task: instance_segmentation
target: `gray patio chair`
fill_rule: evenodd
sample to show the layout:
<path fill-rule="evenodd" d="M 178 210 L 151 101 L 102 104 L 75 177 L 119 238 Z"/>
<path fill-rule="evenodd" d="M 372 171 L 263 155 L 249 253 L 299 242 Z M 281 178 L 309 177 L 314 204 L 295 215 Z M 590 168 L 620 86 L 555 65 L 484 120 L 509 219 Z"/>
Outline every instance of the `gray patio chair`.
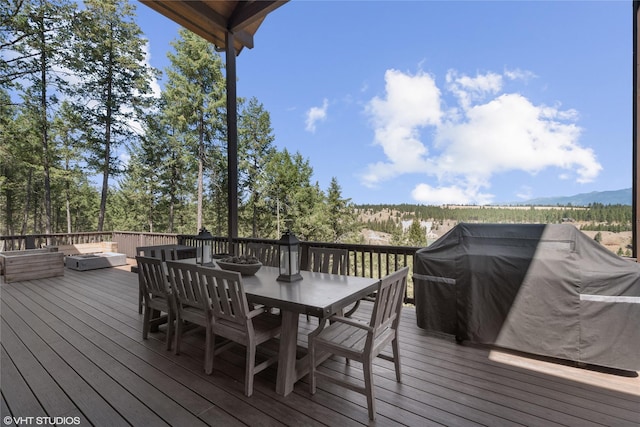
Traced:
<path fill-rule="evenodd" d="M 175 251 L 174 245 L 162 245 L 158 246 L 145 246 L 136 248 L 136 256 L 138 256 L 161 259 L 161 261 L 174 260 L 178 259 L 176 249 Z M 139 288 L 139 313 L 142 313 L 143 301 L 143 291 L 141 285 Z"/>
<path fill-rule="evenodd" d="M 318 272 L 337 274 L 347 274 L 348 270 L 348 251 L 345 249 L 321 248 L 317 247 L 309 247 L 308 252 L 308 266 L 307 270 Z"/>
<path fill-rule="evenodd" d="M 206 288 L 210 301 L 210 305 L 213 316 L 212 329 L 210 342 L 215 347 L 215 336 L 221 336 L 241 345 L 246 346 L 245 388 L 244 392 L 246 396 L 251 396 L 253 392 L 254 375 L 260 372 L 277 361 L 277 354 L 256 365 L 256 347 L 275 337 L 280 333 L 281 325 L 281 318 L 268 312 L 263 308 L 249 310 L 249 306 L 243 286 L 240 273 L 224 270 L 220 270 L 202 267 L 198 270 L 202 286 Z M 219 349 L 212 352 L 206 362 L 206 373 L 211 375 L 214 365 L 214 356 L 225 349 L 230 345 L 226 344 Z"/>
<path fill-rule="evenodd" d="M 308 262 L 306 270 L 317 272 L 346 275 L 348 271 L 348 250 L 344 249 L 323 248 L 317 247 L 309 247 L 308 252 Z M 311 320 L 310 319 L 309 315 L 307 315 L 307 321 Z"/>
<path fill-rule="evenodd" d="M 249 255 L 254 256 L 259 259 L 262 264 L 266 266 L 278 267 L 279 263 L 278 256 L 278 249 L 277 245 L 267 243 L 263 243 L 249 242 L 246 247 L 246 254 Z"/>
<path fill-rule="evenodd" d="M 372 365 L 374 357 L 380 357 L 394 362 L 397 382 L 401 382 L 401 372 L 398 337 L 398 327 L 409 268 L 405 267 L 382 278 L 377 291 L 377 295 L 370 321 L 366 323 L 358 320 L 341 316 L 332 316 L 329 320 L 333 322 L 318 333 L 313 333 L 309 335 L 310 381 L 310 390 L 313 395 L 316 391 L 316 377 L 321 376 L 336 384 L 341 385 L 366 396 L 369 416 L 372 421 L 375 417 L 375 399 L 374 394 Z M 316 369 L 318 354 L 324 351 L 360 362 L 363 366 L 365 387 L 361 387 L 351 382 Z M 393 356 L 382 355 L 382 350 L 390 343 L 392 344 Z"/>
<path fill-rule="evenodd" d="M 176 304 L 176 320 L 175 343 L 174 351 L 177 356 L 180 352 L 183 331 L 186 321 L 206 328 L 205 359 L 205 365 L 213 348 L 211 341 L 211 327 L 212 319 L 207 295 L 200 283 L 200 277 L 198 273 L 198 266 L 174 261 L 167 261 L 166 263 L 172 291 L 174 295 Z"/>
<path fill-rule="evenodd" d="M 167 325 L 166 338 L 166 346 L 167 350 L 171 350 L 171 341 L 173 337 L 173 325 L 175 314 L 175 303 L 168 282 L 165 267 L 161 259 L 146 257 L 136 256 L 138 267 L 139 286 L 143 296 L 144 313 L 143 320 L 143 330 L 142 335 L 143 339 L 147 339 L 151 327 L 157 325 L 166 321 Z M 164 316 L 160 313 L 168 313 Z"/>

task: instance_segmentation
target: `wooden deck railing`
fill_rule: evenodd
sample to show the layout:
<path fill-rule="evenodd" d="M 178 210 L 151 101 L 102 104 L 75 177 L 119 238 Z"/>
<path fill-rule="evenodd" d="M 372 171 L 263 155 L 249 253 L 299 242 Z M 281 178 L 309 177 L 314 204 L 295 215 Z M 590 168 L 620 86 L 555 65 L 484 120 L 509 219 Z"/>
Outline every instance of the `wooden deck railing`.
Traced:
<path fill-rule="evenodd" d="M 380 278 L 400 268 L 408 265 L 412 271 L 414 255 L 420 247 L 391 246 L 356 244 L 349 244 L 322 242 L 315 242 L 301 241 L 301 265 L 307 265 L 309 247 L 321 247 L 347 249 L 349 256 L 349 274 L 364 277 Z M 235 238 L 230 249 L 227 237 L 214 237 L 211 242 L 213 253 L 243 254 L 249 242 L 267 243 L 277 245 L 278 241 L 270 239 Z M 176 243 L 195 246 L 194 235 L 179 235 Z M 414 304 L 413 282 L 410 274 L 405 302 Z"/>
<path fill-rule="evenodd" d="M 162 233 L 128 232 L 114 231 L 112 237 L 113 241 L 118 243 L 118 251 L 127 255 L 128 258 L 135 258 L 136 254 L 136 247 L 147 246 L 154 246 L 176 244 L 178 243 L 178 234 Z"/>
<path fill-rule="evenodd" d="M 20 235 L 0 235 L 0 251 L 19 250 L 40 248 L 48 246 L 58 246 L 88 243 L 96 243 L 106 241 L 111 241 L 113 232 L 90 232 L 68 233 L 44 234 Z"/>
<path fill-rule="evenodd" d="M 28 235 L 0 236 L 0 251 L 17 250 L 50 246 L 57 246 L 81 243 L 89 243 L 105 241 L 117 242 L 118 252 L 126 254 L 130 258 L 134 258 L 136 254 L 136 247 L 157 245 L 180 244 L 195 246 L 194 235 L 183 235 L 163 233 L 126 232 L 115 231 L 109 232 Z M 412 271 L 414 255 L 419 247 L 390 246 L 355 244 L 346 244 L 322 242 L 312 242 L 302 241 L 301 246 L 301 264 L 306 265 L 307 261 L 308 247 L 321 247 L 347 249 L 349 254 L 349 274 L 365 277 L 380 278 L 400 268 L 408 265 Z M 213 253 L 241 254 L 245 252 L 248 242 L 268 243 L 276 245 L 278 241 L 270 239 L 237 238 L 230 244 L 228 238 L 216 236 L 212 239 L 211 244 Z M 410 274 L 405 301 L 414 304 L 413 284 Z"/>

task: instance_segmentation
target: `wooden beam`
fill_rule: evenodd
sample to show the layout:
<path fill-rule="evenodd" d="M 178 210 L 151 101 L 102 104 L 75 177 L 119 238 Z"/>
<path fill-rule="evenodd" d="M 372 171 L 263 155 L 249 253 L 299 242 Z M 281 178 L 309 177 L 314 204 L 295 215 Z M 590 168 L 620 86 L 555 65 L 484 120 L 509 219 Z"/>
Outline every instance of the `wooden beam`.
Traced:
<path fill-rule="evenodd" d="M 244 31 L 237 31 L 239 32 L 234 32 L 234 39 L 238 41 L 244 46 L 250 49 L 254 48 L 253 35 L 248 32 Z"/>
<path fill-rule="evenodd" d="M 268 14 L 288 1 L 289 0 L 272 0 L 268 1 L 239 2 L 231 15 L 229 16 L 227 24 L 229 30 L 235 33 L 237 31 L 259 20 L 263 19 Z"/>
<path fill-rule="evenodd" d="M 143 3 L 168 18 L 212 43 L 223 50 L 225 41 L 223 36 L 226 29 L 226 20 L 220 15 L 198 2 L 174 2 L 148 1 L 142 0 Z"/>

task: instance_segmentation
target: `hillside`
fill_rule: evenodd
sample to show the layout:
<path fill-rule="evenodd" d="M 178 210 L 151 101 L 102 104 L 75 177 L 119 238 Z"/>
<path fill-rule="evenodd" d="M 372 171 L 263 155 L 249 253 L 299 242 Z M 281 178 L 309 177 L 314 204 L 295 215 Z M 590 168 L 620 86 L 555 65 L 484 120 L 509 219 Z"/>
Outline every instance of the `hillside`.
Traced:
<path fill-rule="evenodd" d="M 563 206 L 587 206 L 591 204 L 597 203 L 605 205 L 632 205 L 632 188 L 618 190 L 583 193 L 571 196 L 551 197 L 536 198 L 521 202 L 510 203 L 513 205 L 527 205 L 554 206 L 558 205 Z"/>
<path fill-rule="evenodd" d="M 552 204 L 553 198 L 543 199 L 550 203 L 545 206 L 536 205 L 518 206 L 451 206 L 397 205 L 362 205 L 356 207 L 359 219 L 364 226 L 361 232 L 362 241 L 369 244 L 386 245 L 393 241 L 393 235 L 397 235 L 404 226 L 405 230 L 414 218 L 419 218 L 427 234 L 428 242 L 432 243 L 460 222 L 499 223 L 567 223 L 573 225 L 592 239 L 599 234 L 600 243 L 613 252 L 630 255 L 632 234 L 631 229 L 631 206 L 623 203 L 603 204 L 603 200 L 620 200 L 615 198 L 627 190 L 602 193 L 619 193 L 616 195 L 591 193 L 573 196 L 567 199 L 577 201 L 582 200 L 587 207 L 570 204 L 566 205 Z"/>

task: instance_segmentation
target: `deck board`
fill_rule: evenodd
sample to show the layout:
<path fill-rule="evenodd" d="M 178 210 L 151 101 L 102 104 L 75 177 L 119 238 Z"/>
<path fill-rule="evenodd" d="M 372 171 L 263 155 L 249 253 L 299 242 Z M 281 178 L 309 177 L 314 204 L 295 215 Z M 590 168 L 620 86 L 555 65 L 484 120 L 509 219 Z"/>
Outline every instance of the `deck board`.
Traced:
<path fill-rule="evenodd" d="M 65 393 L 33 355 L 25 345 L 9 327 L 2 326 L 2 364 L 14 365 L 24 378 L 25 383 L 28 384 L 34 396 L 43 408 L 45 412 L 51 412 L 55 411 L 63 416 L 69 416 L 74 417 L 82 415 L 73 402 Z"/>
<path fill-rule="evenodd" d="M 146 340 L 141 339 L 142 321 L 137 309 L 137 276 L 119 267 L 79 272 L 67 269 L 64 276 L 0 285 L 1 309 L 1 411 L 3 416 L 79 416 L 83 425 L 266 425 L 325 425 L 356 426 L 369 424 L 364 397 L 332 383 L 320 381 L 316 395 L 310 395 L 306 378 L 297 383 L 291 396 L 283 397 L 275 393 L 276 367 L 271 367 L 256 376 L 253 397 L 243 396 L 244 354 L 241 346 L 217 357 L 214 372 L 210 377 L 203 372 L 204 340 L 201 329 L 187 334 L 180 356 L 165 350 L 163 328 Z M 400 331 L 403 383 L 396 382 L 392 363 L 379 359 L 374 366 L 377 413 L 376 425 L 438 425 L 461 426 L 484 425 L 505 426 L 509 425 L 546 426 L 640 425 L 640 378 L 604 373 L 480 346 L 460 345 L 449 339 L 434 336 L 416 327 L 415 309 L 408 307 L 403 310 Z M 319 369 L 350 377 L 353 381 L 362 382 L 362 369 L 356 362 L 346 366 L 344 359 L 330 358 Z M 306 347 L 306 335 L 317 324 L 301 316 L 299 344 Z M 363 303 L 357 314 L 366 318 L 371 313 L 371 304 Z"/>
<path fill-rule="evenodd" d="M 7 354 L 3 347 L 0 360 L 1 366 L 0 373 L 3 381 L 9 381 L 12 385 L 11 389 L 6 389 L 8 403 L 14 410 L 15 413 L 33 414 L 33 416 L 46 416 L 46 413 L 31 390 L 29 385 L 22 377 L 19 371 Z"/>

